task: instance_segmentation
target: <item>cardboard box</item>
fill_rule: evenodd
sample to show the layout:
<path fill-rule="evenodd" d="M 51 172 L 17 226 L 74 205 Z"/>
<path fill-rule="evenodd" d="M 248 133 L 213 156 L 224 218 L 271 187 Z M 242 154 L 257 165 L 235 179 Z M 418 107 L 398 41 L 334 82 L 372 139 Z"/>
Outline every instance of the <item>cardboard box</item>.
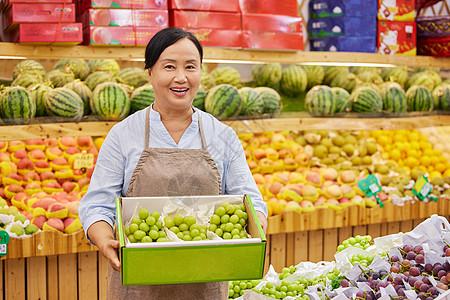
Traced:
<path fill-rule="evenodd" d="M 310 39 L 310 47 L 311 51 L 315 51 L 348 52 L 360 52 L 373 53 L 377 52 L 377 40 L 376 36 L 360 37 L 345 37 L 334 37 L 319 39 Z"/>
<path fill-rule="evenodd" d="M 142 9 L 163 10 L 167 10 L 168 8 L 167 0 L 77 0 L 77 10 L 80 14 L 84 13 L 87 9 L 92 8 L 98 8 L 131 9 Z"/>
<path fill-rule="evenodd" d="M 163 207 L 176 198 L 164 197 L 136 198 L 120 198 L 116 200 L 116 220 L 118 239 L 120 243 L 121 278 L 123 285 L 145 285 L 211 282 L 262 278 L 264 267 L 266 240 L 250 198 L 243 196 L 196 196 L 192 197 L 176 197 L 177 201 L 181 201 L 189 206 L 194 204 L 221 204 L 225 202 L 233 203 L 237 201 L 240 203 L 244 202 L 248 216 L 248 231 L 253 238 L 234 240 L 209 240 L 186 242 L 136 243 L 128 243 L 125 237 L 123 224 L 133 216 L 134 210 L 137 206 L 145 207 L 152 211 L 156 210 L 161 212 Z"/>
<path fill-rule="evenodd" d="M 284 16 L 280 15 L 258 14 L 246 14 L 242 16 L 242 28 L 244 31 L 267 32 L 302 32 L 302 18 L 298 17 Z"/>
<path fill-rule="evenodd" d="M 169 24 L 169 18 L 168 11 L 160 10 L 142 10 L 120 9 L 90 9 L 81 16 L 80 20 L 84 26 L 92 25 L 90 26 L 145 26 L 150 27 L 154 26 L 161 27 L 167 27 Z"/>
<path fill-rule="evenodd" d="M 184 11 L 176 10 L 171 12 L 171 26 L 183 28 L 214 29 L 241 30 L 241 17 L 240 13 L 216 12 L 188 11 Z"/>
<path fill-rule="evenodd" d="M 199 40 L 203 46 L 212 47 L 218 47 L 241 48 L 243 45 L 243 39 L 241 30 L 235 30 L 213 29 L 202 29 L 186 28 L 182 28 L 193 33 Z"/>
<path fill-rule="evenodd" d="M 274 32 L 256 32 L 244 31 L 244 48 L 257 49 L 289 50 L 304 50 L 303 33 L 296 33 Z"/>
<path fill-rule="evenodd" d="M 62 3 L 60 4 L 36 4 L 32 5 L 24 3 L 14 3 L 7 8 L 6 13 L 6 17 L 3 18 L 4 22 L 4 28 L 8 28 L 12 25 L 27 23 L 75 23 L 75 5 Z"/>
<path fill-rule="evenodd" d="M 249 13 L 254 14 L 270 14 L 292 16 L 296 17 L 299 16 L 297 0 L 281 0 L 283 1 L 277 0 L 239 0 L 242 14 L 247 14 Z"/>
<path fill-rule="evenodd" d="M 359 0 L 311 0 L 309 3 L 309 14 L 310 18 L 342 17 L 345 16 L 376 16 L 378 11 L 378 0 L 367 0 L 363 1 Z"/>
<path fill-rule="evenodd" d="M 35 4 L 40 3 L 73 3 L 73 0 L 0 0 L 0 10 L 12 3 L 31 3 Z"/>
<path fill-rule="evenodd" d="M 239 0 L 225 0 L 227 1 L 221 0 L 169 0 L 169 8 L 173 10 L 188 10 L 205 11 L 228 12 L 240 12 Z"/>
<path fill-rule="evenodd" d="M 379 53 L 388 55 L 397 54 L 412 56 L 416 56 L 416 26 L 415 22 L 382 21 L 378 21 L 378 39 L 377 44 Z"/>
<path fill-rule="evenodd" d="M 41 44 L 48 45 L 48 44 L 55 45 L 75 45 L 81 43 L 83 40 L 82 23 L 29 23 L 25 24 L 20 24 L 8 34 L 10 43 L 11 42 Z"/>
<path fill-rule="evenodd" d="M 310 19 L 308 23 L 308 29 L 309 37 L 312 38 L 336 37 L 339 36 L 367 36 L 371 35 L 376 36 L 377 24 L 376 17 L 337 17 L 334 18 Z"/>
<path fill-rule="evenodd" d="M 416 16 L 416 11 L 415 0 L 378 0 L 378 20 L 405 21 L 414 21 Z"/>
<path fill-rule="evenodd" d="M 83 33 L 84 39 L 84 43 L 94 46 L 146 46 L 153 35 L 164 28 L 161 27 L 104 27 L 90 26 L 85 28 L 84 29 Z"/>

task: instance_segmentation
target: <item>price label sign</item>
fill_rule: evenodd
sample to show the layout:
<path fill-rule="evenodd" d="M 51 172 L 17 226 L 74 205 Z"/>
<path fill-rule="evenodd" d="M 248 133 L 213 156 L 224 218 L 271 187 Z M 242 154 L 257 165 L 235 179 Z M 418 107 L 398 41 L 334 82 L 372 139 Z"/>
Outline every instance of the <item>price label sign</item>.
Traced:
<path fill-rule="evenodd" d="M 90 168 L 94 166 L 94 155 L 90 153 L 78 153 L 80 154 L 75 154 L 75 156 L 73 162 L 73 169 L 86 169 Z"/>
<path fill-rule="evenodd" d="M 376 176 L 372 174 L 370 174 L 365 178 L 359 181 L 358 184 L 359 189 L 367 196 L 365 197 L 375 197 L 375 198 L 380 206 L 380 207 L 384 207 L 384 205 L 377 195 L 382 191 L 382 188 Z"/>
<path fill-rule="evenodd" d="M 413 194 L 422 201 L 426 199 L 429 196 L 433 189 L 433 186 L 428 182 L 428 178 L 424 176 L 420 176 L 422 177 L 418 178 L 412 190 Z"/>
<path fill-rule="evenodd" d="M 2 230 L 1 232 L 0 230 L 0 256 L 4 256 L 7 255 L 8 249 L 9 238 L 10 238 L 8 233 L 6 231 Z"/>

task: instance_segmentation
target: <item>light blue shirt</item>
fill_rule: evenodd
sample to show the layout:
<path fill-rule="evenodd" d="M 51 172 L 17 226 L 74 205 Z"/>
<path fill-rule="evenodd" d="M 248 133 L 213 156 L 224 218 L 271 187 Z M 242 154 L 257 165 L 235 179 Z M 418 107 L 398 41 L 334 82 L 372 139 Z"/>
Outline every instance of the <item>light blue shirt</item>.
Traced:
<path fill-rule="evenodd" d="M 92 176 L 88 191 L 80 202 L 79 215 L 85 231 L 94 223 L 101 220 L 105 221 L 113 227 L 115 219 L 115 198 L 120 195 L 126 195 L 131 177 L 144 148 L 145 114 L 145 109 L 137 112 L 113 126 L 106 137 L 99 153 L 94 172 Z M 236 134 L 233 129 L 219 121 L 211 115 L 196 108 L 192 116 L 192 122 L 183 134 L 177 145 L 163 124 L 159 113 L 150 108 L 150 147 L 161 148 L 201 149 L 201 141 L 198 123 L 200 115 L 202 122 L 208 151 L 217 165 L 221 179 L 221 194 L 249 194 L 256 210 L 261 212 L 267 216 L 267 208 L 258 189 L 247 164 L 243 148 Z"/>

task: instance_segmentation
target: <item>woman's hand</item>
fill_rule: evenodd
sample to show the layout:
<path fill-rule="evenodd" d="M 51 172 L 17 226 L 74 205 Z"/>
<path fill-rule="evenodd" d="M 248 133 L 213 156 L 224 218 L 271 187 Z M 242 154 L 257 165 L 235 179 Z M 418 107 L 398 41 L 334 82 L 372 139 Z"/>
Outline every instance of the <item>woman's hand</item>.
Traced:
<path fill-rule="evenodd" d="M 119 241 L 114 239 L 113 231 L 111 227 L 106 221 L 100 221 L 95 223 L 90 226 L 87 233 L 90 240 L 96 245 L 99 250 L 109 261 L 111 265 L 116 271 L 120 271 L 120 262 L 118 257 L 117 250 L 120 246 Z"/>
<path fill-rule="evenodd" d="M 256 212 L 260 223 L 263 229 L 264 233 L 268 232 L 267 231 L 267 226 L 268 222 L 267 219 L 264 214 L 258 211 Z"/>

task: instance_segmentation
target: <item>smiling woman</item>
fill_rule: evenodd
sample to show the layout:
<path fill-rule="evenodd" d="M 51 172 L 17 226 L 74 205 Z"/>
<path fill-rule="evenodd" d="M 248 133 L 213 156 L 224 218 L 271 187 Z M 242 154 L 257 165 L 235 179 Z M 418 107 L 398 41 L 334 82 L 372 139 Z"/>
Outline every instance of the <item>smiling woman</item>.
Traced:
<path fill-rule="evenodd" d="M 197 39 L 190 33 L 177 28 L 168 28 L 157 33 L 148 44 L 146 51 L 146 65 L 155 96 L 153 105 L 138 111 L 113 127 L 107 136 L 100 151 L 88 191 L 80 204 L 80 218 L 88 237 L 109 260 L 112 268 L 108 290 L 108 299 L 124 299 L 128 298 L 145 299 L 228 299 L 228 283 L 222 282 L 152 286 L 122 286 L 119 273 L 120 265 L 117 254 L 118 242 L 114 240 L 113 227 L 115 216 L 114 198 L 121 195 L 133 197 L 182 196 L 217 195 L 222 194 L 237 195 L 248 194 L 252 200 L 263 228 L 267 227 L 267 209 L 246 162 L 245 154 L 238 138 L 234 131 L 211 115 L 193 107 L 192 103 L 200 84 L 203 50 Z"/>

